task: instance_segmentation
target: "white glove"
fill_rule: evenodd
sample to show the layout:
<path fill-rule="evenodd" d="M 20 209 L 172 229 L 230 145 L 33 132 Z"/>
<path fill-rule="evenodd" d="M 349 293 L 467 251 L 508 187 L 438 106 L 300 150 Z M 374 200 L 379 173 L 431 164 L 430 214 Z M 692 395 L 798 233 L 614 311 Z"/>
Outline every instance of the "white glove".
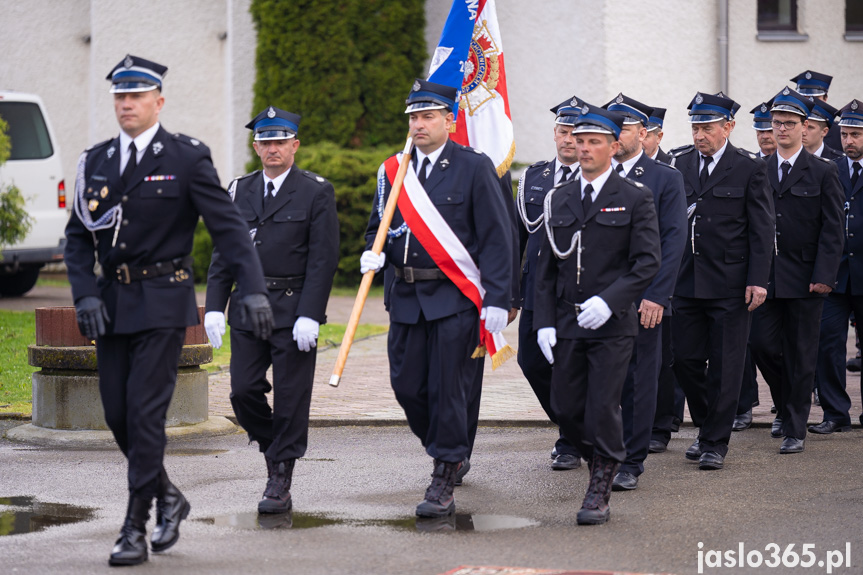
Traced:
<path fill-rule="evenodd" d="M 221 312 L 213 311 L 205 313 L 204 324 L 206 332 L 210 342 L 214 348 L 219 349 L 222 344 L 222 336 L 226 330 L 225 315 Z"/>
<path fill-rule="evenodd" d="M 293 339 L 298 343 L 298 348 L 302 351 L 307 352 L 316 347 L 317 340 L 319 333 L 319 322 L 304 316 L 300 316 L 296 321 L 293 328 Z"/>
<path fill-rule="evenodd" d="M 556 328 L 542 328 L 537 331 L 537 341 L 541 351 L 550 364 L 554 364 L 554 359 L 552 349 L 557 343 L 556 336 Z"/>
<path fill-rule="evenodd" d="M 485 320 L 485 327 L 490 333 L 495 334 L 499 333 L 506 327 L 508 318 L 508 312 L 501 308 L 490 306 L 482 308 L 480 318 L 481 320 Z"/>
<path fill-rule="evenodd" d="M 386 256 L 384 252 L 380 254 L 376 254 L 372 251 L 368 250 L 361 255 L 360 262 L 361 265 L 360 270 L 362 274 L 364 274 L 371 270 L 377 272 L 384 267 Z"/>
<path fill-rule="evenodd" d="M 586 329 L 596 330 L 605 324 L 611 316 L 612 312 L 604 300 L 597 296 L 593 296 L 580 305 L 582 310 L 577 318 L 579 326 Z"/>

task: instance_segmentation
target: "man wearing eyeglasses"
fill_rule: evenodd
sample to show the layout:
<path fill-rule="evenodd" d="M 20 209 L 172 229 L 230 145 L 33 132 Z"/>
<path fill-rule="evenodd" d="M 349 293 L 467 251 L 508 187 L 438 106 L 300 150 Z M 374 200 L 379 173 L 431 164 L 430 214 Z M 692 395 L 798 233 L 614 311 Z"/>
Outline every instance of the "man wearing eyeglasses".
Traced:
<path fill-rule="evenodd" d="M 802 145 L 812 103 L 799 93 L 786 87 L 774 97 L 771 123 L 777 142 L 777 152 L 767 159 L 768 179 L 772 188 L 775 211 L 776 230 L 767 300 L 753 315 L 751 347 L 753 357 L 769 386 L 777 406 L 777 418 L 782 424 L 772 436 L 785 436 L 778 453 L 786 454 L 803 452 L 815 376 L 820 322 L 825 296 L 833 290 L 841 256 L 842 244 L 843 196 L 835 164 L 809 152 Z"/>
<path fill-rule="evenodd" d="M 673 299 L 672 336 L 675 355 L 675 373 L 686 395 L 693 422 L 700 427 L 698 439 L 686 451 L 686 458 L 698 462 L 701 470 L 722 469 L 727 452 L 741 387 L 746 344 L 749 333 L 750 315 L 765 300 L 774 235 L 774 217 L 764 161 L 748 151 L 735 148 L 728 140 L 737 103 L 727 97 L 698 93 L 688 107 L 694 145 L 676 153 L 674 164 L 683 174 L 689 215 L 687 242 Z"/>

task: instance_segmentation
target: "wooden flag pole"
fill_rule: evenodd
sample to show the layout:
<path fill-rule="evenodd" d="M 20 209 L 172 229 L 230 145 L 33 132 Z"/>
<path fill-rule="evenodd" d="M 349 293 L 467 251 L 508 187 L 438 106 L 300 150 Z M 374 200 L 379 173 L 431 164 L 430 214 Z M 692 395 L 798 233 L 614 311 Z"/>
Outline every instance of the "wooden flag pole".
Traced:
<path fill-rule="evenodd" d="M 334 370 L 329 382 L 331 386 L 338 387 L 347 359 L 361 316 L 367 298 L 376 272 L 370 269 L 363 276 L 342 341 Z M 379 255 L 382 251 L 387 237 L 387 233 L 395 212 L 399 195 L 401 190 L 406 172 L 411 161 L 412 139 L 408 136 L 400 165 L 398 170 L 379 225 L 372 248 L 372 252 Z"/>

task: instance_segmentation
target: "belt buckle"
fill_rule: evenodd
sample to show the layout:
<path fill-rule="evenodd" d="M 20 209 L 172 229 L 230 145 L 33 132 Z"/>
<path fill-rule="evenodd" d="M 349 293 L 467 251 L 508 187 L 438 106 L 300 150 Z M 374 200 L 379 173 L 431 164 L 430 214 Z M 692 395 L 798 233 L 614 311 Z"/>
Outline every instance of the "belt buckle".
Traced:
<path fill-rule="evenodd" d="M 403 270 L 405 282 L 410 284 L 415 283 L 414 273 L 414 269 L 411 267 L 404 267 Z"/>
<path fill-rule="evenodd" d="M 575 311 L 576 315 L 579 315 L 582 311 L 581 305 L 577 304 L 573 304 L 573 307 Z"/>
<path fill-rule="evenodd" d="M 117 282 L 124 284 L 130 284 L 131 280 L 128 263 L 123 263 L 116 267 Z"/>

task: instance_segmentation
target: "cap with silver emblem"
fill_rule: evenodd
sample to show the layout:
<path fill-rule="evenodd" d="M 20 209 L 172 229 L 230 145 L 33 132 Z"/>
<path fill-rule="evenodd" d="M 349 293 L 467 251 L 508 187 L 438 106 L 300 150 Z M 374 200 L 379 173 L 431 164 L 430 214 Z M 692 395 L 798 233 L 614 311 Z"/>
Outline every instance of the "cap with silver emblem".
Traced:
<path fill-rule="evenodd" d="M 631 125 L 640 123 L 646 127 L 652 110 L 649 106 L 635 100 L 621 93 L 612 100 L 604 105 L 603 108 L 620 114 L 624 116 L 624 124 Z"/>
<path fill-rule="evenodd" d="M 698 92 L 688 106 L 690 119 L 691 124 L 707 123 L 724 120 L 730 122 L 733 118 L 733 110 L 736 110 L 739 105 L 731 99 L 723 96 L 714 95 Z"/>
<path fill-rule="evenodd" d="M 841 116 L 838 126 L 855 127 L 859 127 L 863 126 L 863 102 L 855 99 L 841 109 Z"/>
<path fill-rule="evenodd" d="M 771 113 L 779 111 L 791 113 L 803 116 L 806 119 L 809 115 L 809 103 L 806 97 L 792 89 L 785 87 L 773 98 L 773 105 L 770 110 Z"/>
<path fill-rule="evenodd" d="M 121 62 L 116 65 L 105 78 L 112 81 L 110 93 L 120 93 L 143 92 L 162 88 L 162 80 L 167 71 L 167 67 L 151 61 L 132 55 L 127 55 Z"/>
<path fill-rule="evenodd" d="M 654 107 L 651 111 L 647 126 L 648 131 L 659 130 L 663 129 L 664 117 L 667 110 L 664 108 Z"/>
<path fill-rule="evenodd" d="M 830 84 L 832 80 L 832 76 L 808 70 L 799 74 L 790 80 L 797 83 L 797 92 L 803 95 L 810 96 L 821 96 L 826 94 L 829 89 Z"/>
<path fill-rule="evenodd" d="M 574 133 L 598 133 L 611 135 L 618 139 L 623 127 L 625 118 L 622 114 L 599 107 L 583 103 L 581 113 L 576 121 L 575 126 Z"/>
<path fill-rule="evenodd" d="M 268 106 L 265 110 L 260 113 L 250 122 L 245 127 L 255 132 L 254 141 L 260 141 L 290 139 L 296 137 L 301 117 L 299 115 L 276 108 L 272 106 Z"/>
<path fill-rule="evenodd" d="M 582 107 L 584 103 L 580 98 L 574 96 L 562 102 L 549 110 L 556 114 L 555 124 L 569 126 L 574 126 Z"/>
<path fill-rule="evenodd" d="M 771 100 L 761 103 L 750 111 L 754 116 L 753 127 L 756 131 L 772 131 L 771 118 L 770 111 L 773 105 L 773 98 Z"/>
<path fill-rule="evenodd" d="M 409 113 L 422 110 L 444 109 L 452 112 L 459 94 L 453 87 L 435 83 L 420 79 L 416 79 L 413 85 L 408 97 L 405 102 L 407 106 L 405 113 Z"/>

